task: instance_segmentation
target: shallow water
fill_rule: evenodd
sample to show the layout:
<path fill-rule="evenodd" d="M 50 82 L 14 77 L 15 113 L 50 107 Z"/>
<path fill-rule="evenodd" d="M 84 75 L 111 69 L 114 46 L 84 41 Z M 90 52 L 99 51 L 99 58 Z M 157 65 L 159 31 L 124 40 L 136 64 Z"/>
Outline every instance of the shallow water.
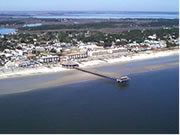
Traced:
<path fill-rule="evenodd" d="M 32 86 L 37 85 L 37 84 L 45 82 L 54 80 L 58 78 L 60 78 L 64 76 L 64 74 L 59 74 L 55 73 L 57 74 L 52 74 L 42 75 L 38 76 L 38 75 L 33 76 L 29 76 L 25 77 L 15 78 L 0 80 L 0 95 L 8 94 L 10 93 L 25 92 L 27 90 L 32 89 Z"/>
<path fill-rule="evenodd" d="M 15 29 L 5 28 L 0 28 L 0 34 L 4 35 L 5 34 L 9 34 L 15 32 Z"/>
<path fill-rule="evenodd" d="M 158 58 L 146 60 L 135 61 L 129 62 L 124 62 L 117 64 L 113 64 L 105 67 L 101 67 L 97 69 L 107 72 L 112 72 L 127 71 L 127 72 L 129 71 L 130 73 L 131 69 L 136 68 L 141 68 L 147 66 L 151 66 L 163 64 L 178 62 L 179 60 L 179 56 L 172 56 L 168 57 Z"/>
<path fill-rule="evenodd" d="M 27 24 L 22 27 L 33 27 L 42 26 L 42 24 L 38 23 L 34 24 Z"/>

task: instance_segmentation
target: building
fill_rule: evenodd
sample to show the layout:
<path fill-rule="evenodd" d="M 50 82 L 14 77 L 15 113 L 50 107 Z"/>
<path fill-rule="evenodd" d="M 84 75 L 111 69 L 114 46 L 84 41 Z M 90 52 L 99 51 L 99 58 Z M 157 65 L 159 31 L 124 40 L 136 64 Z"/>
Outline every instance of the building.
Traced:
<path fill-rule="evenodd" d="M 58 56 L 45 56 L 47 57 L 42 57 L 38 60 L 42 63 L 46 63 L 59 62 L 60 61 L 60 57 Z"/>
<path fill-rule="evenodd" d="M 111 51 L 109 52 L 114 53 L 118 53 L 127 52 L 129 50 L 126 48 L 123 47 L 119 48 L 111 49 Z"/>
<path fill-rule="evenodd" d="M 62 63 L 62 67 L 69 68 L 75 68 L 79 67 L 79 64 L 75 62 L 71 61 L 67 61 Z"/>
<path fill-rule="evenodd" d="M 88 54 L 90 57 L 94 56 L 98 56 L 103 55 L 110 54 L 109 50 L 107 50 L 103 49 L 103 50 L 89 51 Z"/>
<path fill-rule="evenodd" d="M 68 60 L 75 59 L 80 59 L 87 58 L 88 57 L 87 53 L 70 53 L 72 54 L 67 54 L 65 55 Z"/>
<path fill-rule="evenodd" d="M 128 52 L 127 48 L 122 48 L 124 47 L 120 48 L 116 48 L 110 49 L 105 49 L 93 51 L 89 51 L 88 54 L 90 56 L 98 56 L 110 54 L 119 53 L 123 53 Z"/>

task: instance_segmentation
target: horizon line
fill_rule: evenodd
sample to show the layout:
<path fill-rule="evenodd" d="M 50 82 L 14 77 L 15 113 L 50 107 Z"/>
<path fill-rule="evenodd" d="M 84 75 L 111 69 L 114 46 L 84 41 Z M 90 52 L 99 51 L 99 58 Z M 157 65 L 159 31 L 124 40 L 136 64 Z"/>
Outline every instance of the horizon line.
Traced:
<path fill-rule="evenodd" d="M 169 13 L 170 12 L 175 13 L 179 13 L 179 11 L 135 11 L 121 10 L 0 10 L 0 12 L 58 12 L 56 11 L 63 12 L 154 12 Z"/>

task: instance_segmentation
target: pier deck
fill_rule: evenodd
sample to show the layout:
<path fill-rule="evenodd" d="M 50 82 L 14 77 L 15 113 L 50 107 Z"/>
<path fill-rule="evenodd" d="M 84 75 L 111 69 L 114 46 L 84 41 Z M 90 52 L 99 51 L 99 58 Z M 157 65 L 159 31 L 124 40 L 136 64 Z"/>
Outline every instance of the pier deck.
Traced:
<path fill-rule="evenodd" d="M 77 70 L 87 73 L 95 75 L 109 80 L 118 82 L 119 83 L 126 83 L 130 80 L 129 77 L 125 76 L 126 77 L 122 77 L 122 79 L 120 78 L 115 78 L 104 75 L 97 73 L 89 71 L 79 68 L 74 68 Z"/>

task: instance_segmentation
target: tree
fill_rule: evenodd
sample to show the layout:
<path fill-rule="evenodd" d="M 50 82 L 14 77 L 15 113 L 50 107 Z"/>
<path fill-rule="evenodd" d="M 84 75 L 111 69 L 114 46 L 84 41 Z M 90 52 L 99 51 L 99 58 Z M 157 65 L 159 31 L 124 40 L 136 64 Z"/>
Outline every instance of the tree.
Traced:
<path fill-rule="evenodd" d="M 109 41 L 105 41 L 104 44 L 104 48 L 109 47 L 113 46 L 112 45 L 112 42 L 108 40 Z"/>

